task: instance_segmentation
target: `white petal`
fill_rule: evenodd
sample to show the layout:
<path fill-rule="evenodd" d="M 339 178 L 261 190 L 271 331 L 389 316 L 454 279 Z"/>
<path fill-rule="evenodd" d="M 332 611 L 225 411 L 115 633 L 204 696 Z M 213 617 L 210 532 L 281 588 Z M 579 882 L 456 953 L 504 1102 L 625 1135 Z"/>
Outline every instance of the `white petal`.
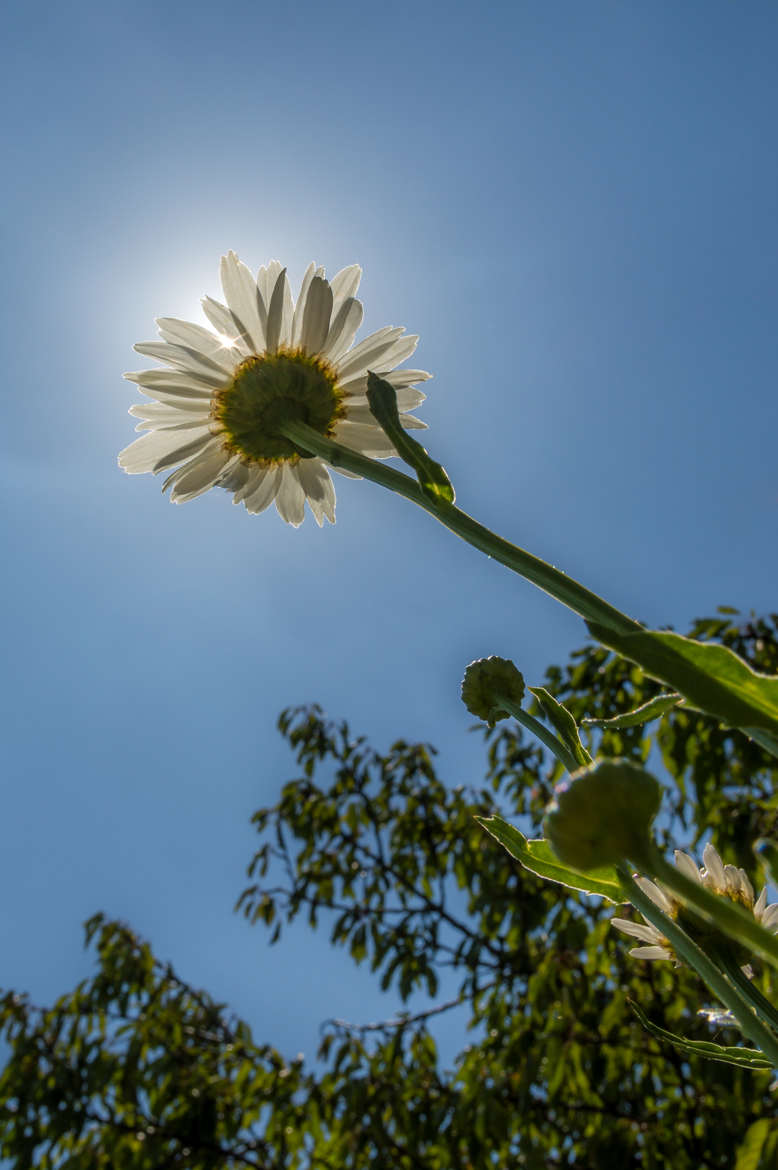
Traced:
<path fill-rule="evenodd" d="M 701 880 L 698 866 L 692 857 L 688 854 L 680 850 L 675 850 L 674 854 L 676 867 L 688 878 L 700 884 Z"/>
<path fill-rule="evenodd" d="M 164 362 L 180 371 L 195 374 L 203 382 L 213 387 L 221 387 L 228 384 L 231 379 L 230 373 L 207 356 L 187 347 L 161 342 L 137 343 L 133 348 L 138 352 Z"/>
<path fill-rule="evenodd" d="M 254 352 L 260 355 L 265 349 L 266 308 L 258 289 L 257 284 L 247 266 L 238 260 L 237 255 L 232 251 L 222 257 L 220 272 L 222 285 L 227 304 L 237 323 L 239 335 L 245 338 L 251 345 Z"/>
<path fill-rule="evenodd" d="M 763 914 L 767 903 L 767 887 L 765 886 L 762 890 L 753 908 L 754 916 L 759 920 Z"/>
<path fill-rule="evenodd" d="M 196 453 L 205 445 L 212 436 L 207 428 L 203 428 L 198 434 L 183 446 L 177 433 L 164 430 L 156 430 L 145 434 L 122 450 L 118 457 L 119 464 L 129 474 L 156 472 L 183 460 Z M 164 463 L 172 454 L 174 456 L 170 462 Z"/>
<path fill-rule="evenodd" d="M 647 946 L 630 949 L 629 955 L 634 958 L 638 958 L 648 960 L 669 960 L 673 958 L 672 953 L 665 948 L 660 946 Z"/>
<path fill-rule="evenodd" d="M 400 336 L 394 340 L 389 339 L 384 345 L 376 345 L 374 352 L 368 353 L 353 364 L 353 357 L 360 347 L 356 347 L 348 353 L 341 363 L 341 372 L 345 375 L 358 372 L 360 370 L 368 370 L 385 377 L 389 373 L 393 371 L 394 367 L 411 355 L 414 351 L 418 342 L 418 335 Z"/>
<path fill-rule="evenodd" d="M 647 943 L 656 944 L 660 943 L 662 936 L 653 926 L 624 919 L 618 918 L 612 918 L 609 923 L 622 932 Z"/>
<path fill-rule="evenodd" d="M 281 467 L 277 467 L 265 472 L 260 472 L 261 478 L 251 493 L 245 496 L 244 501 L 247 511 L 252 514 L 257 514 L 266 509 L 275 497 L 281 480 Z"/>
<path fill-rule="evenodd" d="M 340 270 L 330 281 L 333 297 L 334 312 L 337 312 L 341 304 L 348 299 L 355 297 L 358 290 L 362 274 L 362 268 L 358 265 L 351 265 Z"/>
<path fill-rule="evenodd" d="M 193 418 L 188 418 L 179 414 L 178 421 L 163 423 L 155 421 L 145 420 L 138 423 L 134 428 L 136 432 L 146 432 L 154 430 L 163 430 L 166 432 L 180 432 L 200 428 L 204 425 L 202 416 L 197 416 Z"/>
<path fill-rule="evenodd" d="M 396 366 L 413 354 L 418 344 L 418 335 L 408 335 L 398 339 L 390 348 L 372 362 L 369 368 L 374 372 L 383 375 L 392 372 Z"/>
<path fill-rule="evenodd" d="M 322 352 L 334 364 L 349 348 L 352 344 L 357 331 L 362 321 L 363 309 L 361 302 L 354 298 L 347 298 L 334 313 L 328 334 Z"/>
<path fill-rule="evenodd" d="M 271 259 L 266 267 L 260 267 L 258 271 L 257 280 L 257 286 L 264 303 L 265 307 L 269 306 L 270 299 L 282 267 L 279 261 Z"/>
<path fill-rule="evenodd" d="M 296 528 L 303 522 L 304 514 L 305 493 L 295 470 L 287 462 L 281 465 L 281 477 L 275 501 L 277 510 L 281 518 Z"/>
<path fill-rule="evenodd" d="M 130 407 L 128 413 L 134 417 L 139 418 L 150 424 L 154 428 L 164 428 L 185 423 L 198 423 L 204 426 L 209 420 L 209 407 L 205 402 L 199 410 L 197 403 L 186 404 L 180 399 L 173 403 L 147 402 L 136 404 Z"/>
<path fill-rule="evenodd" d="M 401 412 L 399 415 L 400 421 L 402 425 L 405 429 L 428 429 L 428 424 L 414 416 L 413 415 Z"/>
<path fill-rule="evenodd" d="M 170 499 L 178 504 L 194 498 L 214 486 L 230 460 L 228 454 L 222 448 L 211 451 L 188 464 L 183 468 L 176 472 Z"/>
<path fill-rule="evenodd" d="M 403 368 L 390 371 L 383 375 L 396 389 L 400 389 L 418 382 L 422 382 L 432 379 L 433 375 L 427 371 L 409 368 Z"/>
<path fill-rule="evenodd" d="M 778 923 L 778 903 L 768 906 L 762 915 L 761 920 L 761 924 L 767 929 L 772 930 Z"/>
<path fill-rule="evenodd" d="M 347 470 L 339 466 L 333 466 L 329 469 L 346 478 L 354 480 L 361 480 L 363 477 L 357 474 Z"/>
<path fill-rule="evenodd" d="M 266 347 L 269 352 L 274 352 L 281 345 L 290 344 L 293 308 L 291 292 L 285 269 L 283 269 L 278 277 L 270 298 L 266 331 Z"/>
<path fill-rule="evenodd" d="M 208 430 L 190 439 L 185 443 L 180 445 L 180 435 L 177 436 L 180 446 L 159 458 L 152 469 L 153 473 L 157 474 L 189 459 L 195 455 L 216 449 L 223 450 L 223 441 L 221 436 L 213 436 Z M 169 431 L 153 433 L 168 435 Z M 174 437 L 178 434 L 173 432 Z"/>
<path fill-rule="evenodd" d="M 376 425 L 350 422 L 346 419 L 335 424 L 333 439 L 361 453 L 380 458 L 388 458 L 396 455 L 396 450 L 381 428 Z"/>
<path fill-rule="evenodd" d="M 707 877 L 712 880 L 715 889 L 724 892 L 727 888 L 727 882 L 723 864 L 721 858 L 713 845 L 708 842 L 703 852 L 703 863 L 707 872 L 702 875 L 703 884 L 708 884 L 705 879 Z"/>
<path fill-rule="evenodd" d="M 246 485 L 249 481 L 251 474 L 250 468 L 241 462 L 239 457 L 236 457 L 234 462 L 230 462 L 219 477 L 217 481 L 217 485 L 225 490 L 232 492 L 236 492 Z"/>
<path fill-rule="evenodd" d="M 154 369 L 153 370 L 124 373 L 123 378 L 139 385 L 151 397 L 156 397 L 159 390 L 172 397 L 199 399 L 209 403 L 213 395 L 214 387 L 194 374 L 187 374 L 180 371 Z"/>
<path fill-rule="evenodd" d="M 161 337 L 169 343 L 190 348 L 208 357 L 231 375 L 236 365 L 236 357 L 215 334 L 201 326 L 173 318 L 157 318 L 156 322 Z"/>
<path fill-rule="evenodd" d="M 346 418 L 349 422 L 364 423 L 375 426 L 378 424 L 367 403 L 354 406 L 348 403 Z M 398 415 L 402 425 L 407 429 L 427 429 L 427 424 L 412 415 L 402 412 Z"/>
<path fill-rule="evenodd" d="M 358 375 L 364 375 L 382 355 L 394 345 L 404 332 L 404 327 L 396 327 L 386 326 L 374 332 L 349 351 L 341 361 L 336 364 L 340 384 L 348 382 L 351 377 Z"/>
<path fill-rule="evenodd" d="M 671 915 L 673 911 L 672 904 L 664 893 L 654 882 L 642 876 L 636 876 L 634 879 L 646 895 L 666 914 Z"/>
<path fill-rule="evenodd" d="M 333 524 L 335 520 L 335 493 L 331 478 L 326 467 L 320 458 L 301 459 L 297 466 L 297 474 L 317 524 L 321 527 L 325 516 Z"/>
<path fill-rule="evenodd" d="M 294 309 L 291 339 L 291 345 L 294 349 L 300 346 L 302 337 L 304 316 L 308 293 L 315 269 L 315 265 L 312 261 L 306 270 L 302 280 L 300 293 Z"/>
<path fill-rule="evenodd" d="M 426 399 L 426 395 L 421 391 L 414 388 L 405 388 L 397 391 L 397 402 L 398 410 L 403 413 L 416 409 Z M 350 414 L 352 406 L 360 406 L 367 405 L 366 393 L 358 395 L 348 395 L 346 399 L 346 405 Z M 367 390 L 367 379 L 363 380 L 363 389 Z"/>
<path fill-rule="evenodd" d="M 740 881 L 740 888 L 741 892 L 744 896 L 747 903 L 752 906 L 754 902 L 755 892 L 752 884 L 746 872 L 741 868 L 737 869 Z"/>
<path fill-rule="evenodd" d="M 301 340 L 301 345 L 310 354 L 320 353 L 329 331 L 332 308 L 332 292 L 327 281 L 315 275 L 311 282 L 306 301 Z"/>
<path fill-rule="evenodd" d="M 241 485 L 236 488 L 233 500 L 233 504 L 238 504 L 245 501 L 251 495 L 256 491 L 265 479 L 267 474 L 266 470 L 251 465 L 248 469 L 248 475 Z"/>
<path fill-rule="evenodd" d="M 216 330 L 223 336 L 232 340 L 241 357 L 250 356 L 254 351 L 254 347 L 250 339 L 245 334 L 245 327 L 236 318 L 227 307 L 207 295 L 201 301 L 203 312 Z"/>

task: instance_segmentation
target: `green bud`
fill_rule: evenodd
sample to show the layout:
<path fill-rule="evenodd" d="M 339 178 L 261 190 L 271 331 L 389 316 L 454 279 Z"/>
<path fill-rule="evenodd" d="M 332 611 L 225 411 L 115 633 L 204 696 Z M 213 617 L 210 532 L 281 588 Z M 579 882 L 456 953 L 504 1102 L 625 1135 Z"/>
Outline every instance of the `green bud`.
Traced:
<path fill-rule="evenodd" d="M 616 864 L 626 859 L 642 863 L 652 851 L 651 826 L 661 803 L 661 786 L 653 776 L 642 768 L 626 760 L 601 760 L 578 771 L 555 789 L 555 800 L 549 805 L 544 822 L 545 833 L 559 859 L 566 864 L 583 871 Z"/>
<path fill-rule="evenodd" d="M 518 707 L 521 703 L 525 689 L 524 678 L 512 662 L 497 655 L 471 662 L 466 669 L 461 688 L 461 697 L 468 710 L 474 715 L 487 722 L 492 726 L 497 719 L 507 717 L 508 713 L 501 705 L 507 701 Z"/>

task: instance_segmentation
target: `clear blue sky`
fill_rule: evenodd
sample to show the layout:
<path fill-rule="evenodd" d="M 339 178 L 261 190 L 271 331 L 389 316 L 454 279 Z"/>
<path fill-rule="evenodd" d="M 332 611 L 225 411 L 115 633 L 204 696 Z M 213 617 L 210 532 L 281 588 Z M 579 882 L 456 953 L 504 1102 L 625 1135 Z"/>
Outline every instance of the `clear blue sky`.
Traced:
<path fill-rule="evenodd" d="M 365 331 L 396 323 L 422 335 L 414 363 L 435 373 L 424 408 L 428 447 L 448 467 L 465 510 L 570 572 L 643 621 L 679 626 L 723 602 L 762 611 L 776 608 L 778 498 L 775 313 L 778 163 L 775 150 L 777 9 L 774 3 L 577 1 L 455 4 L 106 3 L 16 5 L 6 14 L 0 74 L 5 172 L 2 201 L 4 418 L 0 442 L 3 649 L 2 983 L 48 1000 L 88 973 L 79 924 L 96 909 L 126 919 L 187 977 L 243 1013 L 260 1039 L 312 1054 L 321 1017 L 375 1018 L 394 1009 L 348 961 L 302 929 L 278 949 L 230 912 L 255 842 L 247 821 L 296 770 L 273 725 L 282 706 L 315 700 L 384 747 L 397 735 L 434 741 L 451 784 L 479 780 L 482 755 L 457 691 L 465 663 L 485 653 L 512 655 L 531 681 L 584 640 L 579 620 L 469 549 L 408 504 L 368 484 L 339 481 L 337 526 L 288 528 L 273 511 L 253 518 L 216 490 L 182 508 L 169 505 L 152 476 L 125 477 L 115 456 L 134 436 L 127 408 L 139 396 L 120 374 L 143 364 L 131 350 L 161 314 L 199 320 L 199 296 L 218 294 L 218 256 L 231 247 L 253 268 L 277 257 L 297 283 L 311 258 L 333 272 L 354 261 L 364 266 Z"/>

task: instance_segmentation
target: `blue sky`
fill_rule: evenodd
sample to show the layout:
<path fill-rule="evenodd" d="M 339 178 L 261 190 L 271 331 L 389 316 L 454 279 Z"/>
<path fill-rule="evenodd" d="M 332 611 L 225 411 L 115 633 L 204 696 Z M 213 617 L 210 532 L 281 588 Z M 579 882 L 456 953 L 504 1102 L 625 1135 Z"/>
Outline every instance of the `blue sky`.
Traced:
<path fill-rule="evenodd" d="M 259 1039 L 312 1054 L 320 1018 L 389 1016 L 396 1006 L 318 936 L 299 929 L 279 948 L 230 913 L 255 842 L 248 819 L 296 770 L 273 725 L 282 706 L 315 700 L 384 747 L 396 736 L 433 741 L 451 784 L 479 780 L 482 754 L 457 689 L 466 662 L 489 652 L 512 656 L 531 682 L 584 640 L 580 620 L 460 543 L 418 510 L 368 484 L 339 481 L 337 526 L 287 528 L 273 511 L 251 518 L 219 492 L 173 508 L 152 477 L 121 474 L 115 456 L 134 436 L 127 408 L 138 396 L 121 372 L 143 367 L 131 345 L 154 336 L 154 316 L 200 319 L 199 296 L 218 295 L 218 256 L 232 247 L 252 268 L 278 257 L 297 284 L 307 263 L 363 265 L 364 332 L 397 323 L 422 336 L 414 363 L 435 373 L 420 415 L 431 425 L 424 442 L 452 474 L 460 505 L 507 537 L 556 563 L 644 622 L 681 627 L 721 603 L 774 610 L 778 575 L 774 292 L 776 281 L 775 59 L 778 12 L 773 3 L 557 3 L 380 5 L 117 3 L 16 6 L 6 17 L 0 77 L 6 170 L 2 212 L 4 423 L 0 437 L 4 642 L 2 765 L 5 782 L 1 982 L 47 1001 L 89 972 L 79 924 L 97 909 L 126 919 L 187 977 L 245 1015 Z"/>

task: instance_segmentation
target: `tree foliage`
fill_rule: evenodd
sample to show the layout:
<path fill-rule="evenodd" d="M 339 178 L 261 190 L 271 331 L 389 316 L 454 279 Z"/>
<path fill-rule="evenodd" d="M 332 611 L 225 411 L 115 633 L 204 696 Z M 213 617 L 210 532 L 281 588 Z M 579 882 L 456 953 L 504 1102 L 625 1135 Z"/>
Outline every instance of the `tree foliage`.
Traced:
<path fill-rule="evenodd" d="M 641 1026 L 630 1000 L 658 1027 L 699 1041 L 714 1038 L 709 1024 L 696 1014 L 705 992 L 690 971 L 629 959 L 625 940 L 607 927 L 613 907 L 541 881 L 519 867 L 473 820 L 495 813 L 536 830 L 559 768 L 519 727 L 503 723 L 485 734 L 486 776 L 481 788 L 451 788 L 437 775 L 432 748 L 399 740 L 383 755 L 315 707 L 284 712 L 278 724 L 296 756 L 302 776 L 283 787 L 278 803 L 254 815 L 259 842 L 238 907 L 250 923 L 264 924 L 277 944 L 287 924 L 300 915 L 372 971 L 396 1009 L 379 1025 L 331 1020 L 323 1031 L 318 1062 L 309 1068 L 254 1040 L 247 1026 L 161 961 L 128 927 L 96 915 L 85 928 L 96 958 L 96 974 L 45 1010 L 12 991 L 3 995 L 0 1017 L 11 1052 L 0 1081 L 0 1152 L 14 1168 L 139 1170 L 236 1168 L 326 1170 L 390 1166 L 405 1170 L 473 1170 L 510 1165 L 535 1170 L 565 1166 L 692 1170 L 733 1166 L 766 1167 L 777 1149 L 771 1074 L 706 1061 L 678 1050 Z M 640 760 L 662 757 L 666 790 L 663 831 L 669 843 L 693 845 L 710 832 L 725 860 L 744 866 L 759 886 L 751 845 L 758 836 L 776 836 L 776 761 L 738 732 L 722 729 L 711 719 L 677 706 L 648 726 L 587 731 L 590 750 Z M 647 702 L 662 690 L 635 667 L 601 648 L 588 646 L 548 673 L 543 685 L 576 716 L 606 719 Z M 695 625 L 691 635 L 728 644 L 760 671 L 778 673 L 778 616 L 741 623 L 726 611 Z M 470 1029 L 470 1040 L 448 1069 L 438 1057 L 435 1038 L 452 1018 Z M 740 1037 L 727 1028 L 716 1038 L 732 1046 Z"/>

